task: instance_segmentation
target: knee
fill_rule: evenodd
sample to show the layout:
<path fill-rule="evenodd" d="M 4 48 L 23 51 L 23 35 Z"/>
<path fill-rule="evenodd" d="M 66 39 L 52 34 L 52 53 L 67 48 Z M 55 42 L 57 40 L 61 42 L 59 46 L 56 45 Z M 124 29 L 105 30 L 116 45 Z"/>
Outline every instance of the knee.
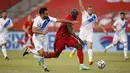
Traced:
<path fill-rule="evenodd" d="M 125 43 L 127 42 L 123 43 L 124 47 L 127 47 L 127 43 Z"/>
<path fill-rule="evenodd" d="M 76 46 L 77 49 L 82 48 L 83 48 L 82 45 L 78 44 Z"/>

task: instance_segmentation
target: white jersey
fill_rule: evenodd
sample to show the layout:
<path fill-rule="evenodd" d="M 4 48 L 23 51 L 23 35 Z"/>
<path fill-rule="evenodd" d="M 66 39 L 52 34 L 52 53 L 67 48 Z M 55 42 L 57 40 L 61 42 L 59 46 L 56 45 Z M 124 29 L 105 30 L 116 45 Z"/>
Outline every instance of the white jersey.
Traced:
<path fill-rule="evenodd" d="M 8 31 L 7 27 L 13 27 L 13 24 L 11 19 L 9 18 L 5 18 L 7 19 L 0 18 L 0 45 L 5 44 L 7 42 L 8 36 Z"/>
<path fill-rule="evenodd" d="M 80 28 L 81 31 L 89 32 L 93 32 L 93 26 L 95 21 L 97 21 L 97 17 L 96 14 L 93 14 L 90 16 L 87 11 L 84 10 L 82 13 L 82 24 Z"/>
<path fill-rule="evenodd" d="M 40 18 L 42 17 L 38 16 L 34 19 L 33 27 L 35 27 L 39 30 L 38 31 L 42 32 L 43 31 L 47 31 L 49 23 L 52 22 L 56 22 L 57 20 L 57 19 L 49 16 L 48 18 L 44 20 Z M 47 52 L 48 50 L 47 45 L 48 47 L 47 43 L 46 39 L 47 41 L 46 36 L 47 35 L 43 35 L 34 33 L 33 35 L 33 39 L 34 45 L 36 50 L 39 51 L 41 49 L 42 49 Z"/>
<path fill-rule="evenodd" d="M 120 32 L 116 32 L 116 33 L 121 34 L 125 34 L 126 28 L 126 20 L 124 20 L 118 19 L 118 21 L 117 19 L 113 25 L 113 26 L 117 27 L 115 28 Z"/>
<path fill-rule="evenodd" d="M 49 16 L 48 18 L 44 20 L 39 16 L 37 16 L 34 20 L 33 27 L 35 27 L 39 30 L 38 31 L 42 32 L 40 31 L 46 31 L 48 28 L 48 24 L 51 22 L 56 22 L 57 19 Z M 37 34 L 35 32 L 33 36 L 37 36 L 42 34 Z M 42 36 L 44 36 L 43 34 Z"/>
<path fill-rule="evenodd" d="M 3 35 L 7 36 L 8 34 L 8 29 L 6 28 L 10 27 L 13 27 L 13 24 L 11 19 L 9 18 L 5 18 L 7 19 L 0 18 L 0 29 L 1 33 L 0 34 Z"/>

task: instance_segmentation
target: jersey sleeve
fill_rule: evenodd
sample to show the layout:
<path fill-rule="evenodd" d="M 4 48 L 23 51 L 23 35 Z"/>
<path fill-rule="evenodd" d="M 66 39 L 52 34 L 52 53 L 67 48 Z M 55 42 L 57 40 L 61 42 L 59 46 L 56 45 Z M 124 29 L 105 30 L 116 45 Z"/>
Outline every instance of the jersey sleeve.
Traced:
<path fill-rule="evenodd" d="M 37 18 L 35 18 L 33 23 L 33 27 L 38 27 L 38 22 Z"/>
<path fill-rule="evenodd" d="M 95 22 L 98 22 L 98 18 L 96 14 L 95 15 L 96 17 Z"/>
<path fill-rule="evenodd" d="M 118 21 L 115 21 L 113 25 L 114 26 L 116 26 Z"/>
<path fill-rule="evenodd" d="M 86 10 L 85 10 L 81 12 L 83 15 L 86 14 L 88 14 Z"/>
<path fill-rule="evenodd" d="M 11 19 L 10 18 L 10 22 L 9 27 L 13 27 L 13 23 Z"/>
<path fill-rule="evenodd" d="M 49 16 L 51 22 L 56 22 L 58 20 L 56 18 Z"/>

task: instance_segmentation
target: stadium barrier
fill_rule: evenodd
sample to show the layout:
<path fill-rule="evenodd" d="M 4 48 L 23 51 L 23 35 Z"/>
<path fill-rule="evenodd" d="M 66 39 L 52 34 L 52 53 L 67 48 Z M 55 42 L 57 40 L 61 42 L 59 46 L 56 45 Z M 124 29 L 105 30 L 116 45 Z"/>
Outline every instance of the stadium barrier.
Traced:
<path fill-rule="evenodd" d="M 112 37 L 114 33 L 109 33 L 109 35 L 105 35 L 104 33 L 94 33 L 93 40 L 94 40 L 93 43 L 93 48 L 94 52 L 102 52 L 105 50 L 103 48 L 107 45 L 111 43 L 112 39 L 109 38 L 113 38 Z M 18 40 L 23 40 L 24 38 L 24 32 L 20 31 L 22 32 L 17 32 L 13 31 L 15 32 L 10 32 L 8 36 L 9 36 L 8 40 L 7 41 L 7 49 L 10 50 L 20 50 L 22 47 L 23 49 L 22 45 L 19 44 L 15 41 Z M 53 46 L 55 37 L 55 32 L 49 32 L 48 34 L 47 41 L 48 39 L 47 43 L 48 41 L 48 46 L 49 50 L 53 51 L 51 50 L 53 50 Z M 118 43 L 116 47 L 112 48 L 108 51 L 113 52 L 123 51 L 123 47 L 121 43 Z M 130 33 L 128 33 L 128 47 L 130 52 L 130 39 L 129 41 L 130 37 Z M 26 45 L 30 45 L 30 41 L 28 41 Z M 87 47 L 85 45 L 84 50 L 87 51 Z M 66 46 L 67 49 L 64 51 L 69 51 L 72 49 L 68 49 Z"/>

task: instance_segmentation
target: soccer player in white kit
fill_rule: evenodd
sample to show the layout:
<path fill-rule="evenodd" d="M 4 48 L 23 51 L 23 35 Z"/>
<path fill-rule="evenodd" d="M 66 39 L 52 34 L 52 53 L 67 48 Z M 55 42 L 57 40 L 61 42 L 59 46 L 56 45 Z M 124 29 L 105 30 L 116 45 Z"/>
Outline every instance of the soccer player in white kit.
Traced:
<path fill-rule="evenodd" d="M 93 27 L 94 23 L 99 27 L 102 29 L 103 29 L 103 30 L 106 34 L 106 31 L 102 26 L 98 24 L 98 22 L 96 14 L 93 14 L 93 10 L 92 6 L 88 6 L 87 11 L 84 9 L 83 5 L 82 0 L 79 0 L 79 4 L 82 15 L 82 24 L 80 28 L 79 36 L 83 41 L 87 42 L 88 51 L 89 63 L 91 66 L 93 64 L 92 55 L 93 55 L 92 50 L 92 45 L 93 39 L 92 41 L 93 33 Z M 70 56 L 71 58 L 74 54 L 76 50 L 77 49 L 73 49 L 71 53 L 70 52 Z"/>
<path fill-rule="evenodd" d="M 12 28 L 13 26 L 12 20 L 11 19 L 7 17 L 7 13 L 8 12 L 4 11 L 2 13 L 2 18 L 0 18 L 0 45 L 2 48 L 2 52 L 4 56 L 5 60 L 9 60 L 9 59 L 7 55 L 6 49 L 6 45 L 8 37 L 8 30 Z"/>
<path fill-rule="evenodd" d="M 120 18 L 114 22 L 113 26 L 112 27 L 115 32 L 113 39 L 113 41 L 110 45 L 106 46 L 104 52 L 107 52 L 108 49 L 114 47 L 117 43 L 119 41 L 123 44 L 124 48 L 124 59 L 126 60 L 130 59 L 129 58 L 127 54 L 128 47 L 127 49 L 128 46 L 127 41 L 126 27 L 125 13 L 123 12 L 120 13 Z"/>
<path fill-rule="evenodd" d="M 33 41 L 35 48 L 36 49 L 30 49 L 30 53 L 31 52 L 35 54 L 35 57 L 39 58 L 39 59 L 42 64 L 41 65 L 44 69 L 44 71 L 49 72 L 49 71 L 45 65 L 44 62 L 44 56 L 48 54 L 48 50 L 47 45 L 48 47 L 47 42 L 47 37 L 46 39 L 47 35 L 46 35 L 48 32 L 48 26 L 50 22 L 61 22 L 72 23 L 73 24 L 78 22 L 74 21 L 70 21 L 62 19 L 57 19 L 50 16 L 48 16 L 48 12 L 47 8 L 43 7 L 45 8 L 41 8 L 39 11 L 40 16 L 37 16 L 34 20 L 33 26 L 32 29 L 34 34 L 33 35 Z M 25 51 L 24 54 L 25 55 L 29 53 Z"/>

